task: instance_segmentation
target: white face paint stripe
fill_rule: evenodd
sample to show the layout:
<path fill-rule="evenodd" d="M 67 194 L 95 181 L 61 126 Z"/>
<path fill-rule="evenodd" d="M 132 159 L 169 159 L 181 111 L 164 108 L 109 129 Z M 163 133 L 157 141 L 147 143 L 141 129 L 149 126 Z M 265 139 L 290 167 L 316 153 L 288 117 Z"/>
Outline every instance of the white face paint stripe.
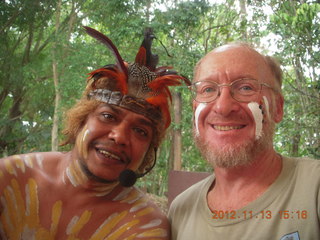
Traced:
<path fill-rule="evenodd" d="M 89 128 L 88 130 L 87 128 L 83 136 L 82 141 L 83 143 L 85 141 L 87 136 L 89 132 Z"/>
<path fill-rule="evenodd" d="M 254 118 L 255 124 L 256 125 L 255 132 L 255 138 L 256 140 L 260 138 L 262 135 L 262 125 L 263 115 L 261 109 L 259 108 L 259 104 L 256 102 L 252 102 L 248 103 L 248 106 L 251 111 Z"/>
<path fill-rule="evenodd" d="M 194 114 L 195 116 L 195 123 L 196 131 L 196 135 L 199 136 L 200 132 L 199 134 L 198 123 L 198 119 L 201 112 L 205 107 L 207 105 L 204 103 L 200 103 L 197 107 Z"/>
<path fill-rule="evenodd" d="M 267 116 L 268 119 L 270 119 L 269 104 L 267 99 L 266 96 L 263 96 L 264 103 L 265 105 L 265 109 Z"/>

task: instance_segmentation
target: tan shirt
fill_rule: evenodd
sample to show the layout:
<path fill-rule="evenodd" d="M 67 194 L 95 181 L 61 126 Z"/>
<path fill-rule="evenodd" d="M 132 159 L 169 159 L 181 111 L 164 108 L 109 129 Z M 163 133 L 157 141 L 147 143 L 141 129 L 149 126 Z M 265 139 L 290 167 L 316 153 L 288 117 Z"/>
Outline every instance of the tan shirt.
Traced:
<path fill-rule="evenodd" d="M 320 161 L 307 159 L 287 158 L 283 158 L 283 169 L 280 175 L 267 191 L 256 200 L 244 207 L 236 211 L 223 211 L 211 212 L 207 205 L 206 198 L 208 191 L 215 178 L 213 175 L 194 185 L 178 196 L 172 203 L 169 212 L 169 219 L 172 225 L 172 239 L 183 240 L 227 240 L 247 240 L 251 239 L 268 240 L 295 240 L 299 239 L 308 240 L 320 239 Z"/>
<path fill-rule="evenodd" d="M 109 186 L 99 185 L 94 189 L 86 188 L 77 184 L 77 175 L 72 173 L 73 169 L 69 169 L 69 174 L 56 174 L 61 170 L 55 168 L 57 161 L 54 156 L 61 156 L 57 153 L 35 153 L 23 155 L 0 159 L 0 238 L 13 240 L 18 239 L 38 240 L 63 239 L 112 239 L 116 240 L 133 239 L 169 239 L 168 223 L 164 214 L 140 191 L 134 187 L 129 188 L 117 187 L 115 191 L 103 195 Z"/>

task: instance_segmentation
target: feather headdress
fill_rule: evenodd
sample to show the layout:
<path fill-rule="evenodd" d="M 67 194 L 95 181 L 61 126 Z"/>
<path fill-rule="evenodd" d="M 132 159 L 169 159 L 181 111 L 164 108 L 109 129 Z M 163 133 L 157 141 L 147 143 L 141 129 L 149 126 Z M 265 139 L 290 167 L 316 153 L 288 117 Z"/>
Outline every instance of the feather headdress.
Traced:
<path fill-rule="evenodd" d="M 134 63 L 128 63 L 123 60 L 117 48 L 108 37 L 97 31 L 89 27 L 84 27 L 88 34 L 102 43 L 107 46 L 115 57 L 116 63 L 105 66 L 90 73 L 87 87 L 85 92 L 89 98 L 93 98 L 100 101 L 119 106 L 143 115 L 151 120 L 156 124 L 164 124 L 163 130 L 167 128 L 170 124 L 171 120 L 169 108 L 169 103 L 172 97 L 168 86 L 176 86 L 184 82 L 188 85 L 191 84 L 189 80 L 167 67 L 157 67 L 159 57 L 151 52 L 151 48 L 152 42 L 155 37 L 150 27 L 145 32 L 144 39 L 137 53 Z"/>

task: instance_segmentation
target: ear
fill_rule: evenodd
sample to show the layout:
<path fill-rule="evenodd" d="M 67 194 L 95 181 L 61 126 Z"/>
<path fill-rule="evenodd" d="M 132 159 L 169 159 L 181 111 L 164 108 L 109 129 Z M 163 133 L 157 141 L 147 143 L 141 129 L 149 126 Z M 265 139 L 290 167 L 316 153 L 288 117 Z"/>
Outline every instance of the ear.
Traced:
<path fill-rule="evenodd" d="M 274 120 L 277 124 L 278 123 L 282 121 L 284 112 L 283 110 L 284 104 L 284 98 L 282 94 L 281 93 L 277 93 L 279 94 L 276 94 L 275 99 L 275 105 Z"/>
<path fill-rule="evenodd" d="M 198 106 L 198 103 L 197 102 L 193 100 L 192 102 L 192 106 L 193 112 L 195 111 L 197 106 Z"/>
<path fill-rule="evenodd" d="M 199 103 L 195 102 L 197 101 L 192 101 L 192 111 L 193 109 L 192 120 L 194 126 L 195 124 L 195 115 L 194 114 L 197 107 Z"/>

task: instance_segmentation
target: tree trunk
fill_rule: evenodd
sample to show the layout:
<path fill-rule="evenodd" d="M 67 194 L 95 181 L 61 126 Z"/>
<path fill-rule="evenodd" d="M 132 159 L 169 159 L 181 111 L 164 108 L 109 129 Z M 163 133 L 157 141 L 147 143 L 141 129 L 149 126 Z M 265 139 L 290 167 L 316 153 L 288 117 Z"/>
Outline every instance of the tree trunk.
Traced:
<path fill-rule="evenodd" d="M 181 170 L 181 160 L 182 144 L 181 131 L 181 127 L 173 129 L 173 170 Z M 181 114 L 182 108 L 181 101 L 181 95 L 178 91 L 173 94 L 174 112 L 174 122 L 177 127 L 181 124 Z"/>
<path fill-rule="evenodd" d="M 55 92 L 55 103 L 54 108 L 53 123 L 51 137 L 51 147 L 52 151 L 57 151 L 58 149 L 59 140 L 58 136 L 59 128 L 59 111 L 58 111 L 60 103 L 61 95 L 60 97 L 59 82 L 58 70 L 57 68 L 58 66 L 56 57 L 58 34 L 60 23 L 61 0 L 59 0 L 57 3 L 56 17 L 55 30 L 55 39 L 53 45 L 52 57 L 53 59 L 52 67 L 53 71 L 53 77 Z"/>

